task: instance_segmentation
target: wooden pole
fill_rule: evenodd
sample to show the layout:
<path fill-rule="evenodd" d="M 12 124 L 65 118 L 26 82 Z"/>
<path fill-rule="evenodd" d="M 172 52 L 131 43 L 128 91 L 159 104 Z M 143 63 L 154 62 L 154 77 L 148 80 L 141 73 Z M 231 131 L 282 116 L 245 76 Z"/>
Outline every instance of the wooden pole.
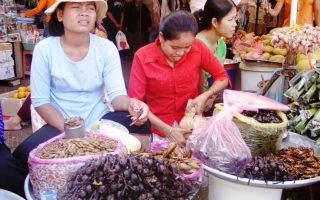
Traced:
<path fill-rule="evenodd" d="M 291 0 L 291 4 L 290 19 L 290 27 L 294 26 L 296 24 L 297 18 L 297 14 L 298 0 Z"/>

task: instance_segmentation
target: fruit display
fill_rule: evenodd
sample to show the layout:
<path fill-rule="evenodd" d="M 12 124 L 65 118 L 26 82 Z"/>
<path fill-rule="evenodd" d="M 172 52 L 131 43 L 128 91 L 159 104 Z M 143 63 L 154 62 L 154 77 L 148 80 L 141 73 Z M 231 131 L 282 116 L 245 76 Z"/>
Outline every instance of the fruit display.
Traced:
<path fill-rule="evenodd" d="M 271 44 L 272 34 L 268 34 L 260 36 L 254 36 L 254 33 L 248 33 L 244 38 L 246 39 L 238 39 L 234 41 L 233 47 L 234 51 L 239 54 L 239 55 L 242 59 L 257 60 L 262 60 L 266 61 L 283 63 L 285 61 L 285 57 L 287 53 L 287 50 L 285 49 L 275 47 Z"/>
<path fill-rule="evenodd" d="M 20 99 L 26 98 L 30 93 L 31 89 L 30 91 L 30 87 L 29 85 L 27 86 L 23 86 L 17 87 L 19 88 L 15 91 L 17 92 L 13 94 L 13 98 Z"/>
<path fill-rule="evenodd" d="M 234 53 L 239 55 L 241 59 L 269 61 L 272 62 L 284 63 L 288 54 L 288 52 L 293 53 L 293 59 L 295 59 L 298 71 L 301 71 L 311 69 L 311 66 L 315 64 L 315 60 L 320 60 L 320 27 L 313 27 L 309 25 L 299 26 L 301 25 L 297 25 L 293 27 L 276 28 L 271 30 L 268 34 L 260 36 L 255 36 L 254 33 L 248 33 L 243 36 L 243 31 L 241 31 L 240 38 L 238 34 L 234 36 L 233 45 L 233 49 Z"/>
<path fill-rule="evenodd" d="M 310 148 L 302 147 L 295 148 L 290 146 L 289 148 L 283 149 L 271 154 L 267 154 L 266 156 L 262 157 L 258 156 L 254 157 L 250 163 L 238 174 L 238 176 L 247 178 L 252 179 L 268 181 L 283 181 L 300 180 L 312 178 L 316 177 L 320 175 L 320 162 L 319 158 L 314 155 L 314 150 Z"/>
<path fill-rule="evenodd" d="M 289 81 L 290 88 L 286 91 L 285 91 L 284 95 L 291 100 L 290 106 L 291 108 L 290 112 L 287 114 L 289 121 L 289 125 L 288 129 L 294 132 L 306 135 L 315 140 L 318 145 L 320 145 L 320 89 L 320 74 L 316 69 L 305 72 L 301 72 L 297 74 Z"/>
<path fill-rule="evenodd" d="M 226 38 L 224 39 L 226 44 L 233 44 L 236 40 L 240 39 L 238 40 L 244 41 L 246 37 L 246 32 L 240 29 L 236 31 L 231 38 Z"/>
<path fill-rule="evenodd" d="M 93 199 L 109 200 L 110 199 L 125 199 L 129 200 L 160 199 L 172 200 L 187 199 L 197 191 L 200 185 L 199 181 L 193 181 L 180 178 L 180 172 L 176 165 L 161 157 L 156 157 L 133 155 L 126 155 L 122 156 L 116 155 L 108 155 L 95 161 L 89 161 L 83 166 L 71 177 L 67 187 L 69 191 L 61 198 L 70 200 Z"/>

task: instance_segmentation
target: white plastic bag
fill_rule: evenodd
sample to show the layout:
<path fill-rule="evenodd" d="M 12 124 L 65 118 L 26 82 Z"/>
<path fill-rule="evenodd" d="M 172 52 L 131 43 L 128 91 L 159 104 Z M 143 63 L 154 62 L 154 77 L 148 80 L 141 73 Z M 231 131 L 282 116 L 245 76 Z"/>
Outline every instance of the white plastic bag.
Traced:
<path fill-rule="evenodd" d="M 121 51 L 119 50 L 124 50 L 129 49 L 129 45 L 126 38 L 125 34 L 121 31 L 118 31 L 115 38 L 117 45 L 118 50 Z"/>
<path fill-rule="evenodd" d="M 191 14 L 192 13 L 193 13 L 201 9 L 204 9 L 204 6 L 206 2 L 206 0 L 191 0 L 190 3 Z"/>

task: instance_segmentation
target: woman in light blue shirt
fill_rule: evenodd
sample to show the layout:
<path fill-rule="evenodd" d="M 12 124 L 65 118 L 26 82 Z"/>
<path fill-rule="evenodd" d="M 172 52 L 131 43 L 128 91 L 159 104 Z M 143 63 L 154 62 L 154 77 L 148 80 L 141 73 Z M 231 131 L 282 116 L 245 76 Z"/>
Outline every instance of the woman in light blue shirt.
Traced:
<path fill-rule="evenodd" d="M 45 39 L 38 43 L 33 52 L 33 58 L 31 68 L 31 94 L 32 104 L 40 115 L 47 123 L 47 124 L 29 137 L 17 148 L 13 155 L 20 159 L 27 166 L 28 153 L 39 144 L 55 136 L 64 131 L 64 120 L 69 117 L 80 116 L 84 119 L 86 128 L 90 127 L 92 123 L 102 118 L 106 119 L 110 119 L 121 123 L 129 129 L 129 132 L 142 133 L 150 133 L 149 125 L 145 124 L 149 109 L 147 105 L 140 101 L 128 97 L 123 79 L 120 60 L 118 52 L 114 44 L 110 41 L 92 34 L 90 32 L 94 27 L 97 20 L 101 20 L 105 15 L 107 8 L 106 4 L 104 0 L 92 0 L 77 2 L 63 0 L 59 0 L 45 11 L 47 14 L 51 14 L 51 19 L 49 23 L 49 30 L 51 37 Z M 108 96 L 115 111 L 111 112 L 104 102 L 104 91 Z M 135 126 L 129 126 L 131 120 L 135 120 Z M 133 117 L 131 118 L 126 116 L 129 114 Z"/>

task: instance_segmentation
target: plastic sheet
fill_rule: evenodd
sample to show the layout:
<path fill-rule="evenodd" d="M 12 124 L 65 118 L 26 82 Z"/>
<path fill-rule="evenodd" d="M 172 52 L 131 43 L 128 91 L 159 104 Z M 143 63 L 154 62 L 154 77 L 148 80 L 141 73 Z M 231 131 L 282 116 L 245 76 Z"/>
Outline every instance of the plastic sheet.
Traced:
<path fill-rule="evenodd" d="M 265 94 L 264 96 L 268 97 L 269 98 L 273 99 L 279 102 L 284 102 L 284 97 L 283 95 L 284 93 L 285 77 L 281 75 L 281 76 L 278 77 L 271 86 Z"/>

